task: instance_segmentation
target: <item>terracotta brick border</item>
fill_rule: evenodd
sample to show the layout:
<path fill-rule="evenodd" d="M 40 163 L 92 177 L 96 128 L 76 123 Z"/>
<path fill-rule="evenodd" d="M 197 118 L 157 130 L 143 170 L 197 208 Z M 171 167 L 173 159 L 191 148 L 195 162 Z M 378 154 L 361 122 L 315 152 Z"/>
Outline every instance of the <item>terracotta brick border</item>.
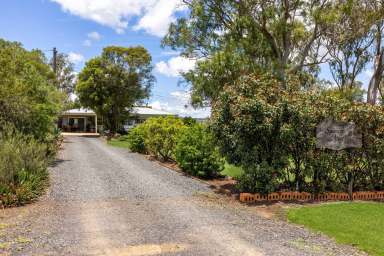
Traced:
<path fill-rule="evenodd" d="M 274 201 L 313 201 L 311 200 L 320 201 L 348 201 L 350 196 L 346 193 L 325 193 L 321 194 L 316 197 L 312 194 L 304 192 L 276 192 L 278 193 L 273 193 L 266 195 L 246 193 L 240 193 L 240 201 L 248 203 L 254 202 L 269 201 L 273 202 Z M 384 200 L 384 191 L 377 192 L 357 192 L 353 193 L 353 200 Z"/>

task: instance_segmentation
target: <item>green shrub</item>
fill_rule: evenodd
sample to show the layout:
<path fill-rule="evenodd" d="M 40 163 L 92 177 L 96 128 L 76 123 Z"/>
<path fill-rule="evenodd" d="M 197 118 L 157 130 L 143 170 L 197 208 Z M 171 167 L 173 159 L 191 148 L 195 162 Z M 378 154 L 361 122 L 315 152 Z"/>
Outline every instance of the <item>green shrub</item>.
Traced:
<path fill-rule="evenodd" d="M 246 172 L 240 177 L 238 182 L 237 187 L 240 191 L 245 191 L 251 193 L 256 193 L 267 194 L 276 191 L 278 188 L 278 184 L 277 180 L 274 175 L 274 170 L 268 163 L 264 162 L 259 165 L 252 165 L 245 168 Z"/>
<path fill-rule="evenodd" d="M 128 142 L 128 146 L 131 151 L 133 152 L 144 153 L 146 152 L 145 141 L 145 135 L 143 127 L 143 125 L 139 125 L 130 130 L 128 135 L 122 137 L 121 140 L 124 140 Z"/>
<path fill-rule="evenodd" d="M 317 193 L 329 191 L 338 191 L 350 192 L 349 187 L 354 191 L 371 190 L 384 190 L 384 106 L 374 106 L 356 101 L 355 97 L 345 96 L 341 93 L 336 93 L 318 90 L 303 90 L 295 77 L 288 77 L 284 90 L 281 83 L 268 74 L 257 74 L 243 77 L 233 84 L 225 87 L 217 101 L 213 103 L 211 125 L 221 151 L 230 164 L 235 164 L 242 167 L 245 173 L 240 179 L 239 189 L 245 192 L 255 192 L 268 193 L 280 189 L 305 191 Z M 337 121 L 354 122 L 362 134 L 362 148 L 349 149 L 340 151 L 322 150 L 316 148 L 316 126 L 322 121 L 329 118 Z"/>
<path fill-rule="evenodd" d="M 165 161 L 173 159 L 175 146 L 176 146 L 176 139 L 177 137 L 185 126 L 182 120 L 175 117 L 169 116 L 167 117 L 151 118 L 146 121 L 143 125 L 144 132 L 145 136 L 145 145 L 148 152 L 161 159 Z"/>
<path fill-rule="evenodd" d="M 179 136 L 175 150 L 176 161 L 183 170 L 189 174 L 196 176 L 208 178 L 217 176 L 224 168 L 224 162 L 216 147 L 213 136 L 204 125 L 196 124 L 189 127 L 185 128 Z"/>
<path fill-rule="evenodd" d="M 27 51 L 21 44 L 7 41 L 0 39 L 0 167 L 0 204 L 7 206 L 23 204 L 31 200 L 41 193 L 47 180 L 47 164 L 56 154 L 59 148 L 61 139 L 59 131 L 54 128 L 58 116 L 61 110 L 65 97 L 64 93 L 59 91 L 55 82 L 55 76 L 43 53 L 38 50 Z"/>
<path fill-rule="evenodd" d="M 192 126 L 198 123 L 197 122 L 197 121 L 191 117 L 185 117 L 182 119 L 185 125 L 188 126 Z"/>
<path fill-rule="evenodd" d="M 0 154 L 0 196 L 1 204 L 6 206 L 15 205 L 21 205 L 33 199 L 42 192 L 47 180 L 47 167 L 48 163 L 47 152 L 47 148 L 46 144 L 39 143 L 32 137 L 23 135 L 16 131 L 7 129 L 7 130 L 0 133 Z"/>
<path fill-rule="evenodd" d="M 27 51 L 18 43 L 9 42 L 0 39 L 0 122 L 5 121 L 11 124 L 17 129 L 25 134 L 31 134 L 37 139 L 44 140 L 54 127 L 58 116 L 61 111 L 64 95 L 56 87 L 53 82 L 54 76 L 50 66 L 46 62 L 45 57 L 41 51 L 37 50 Z"/>
<path fill-rule="evenodd" d="M 277 80 L 271 76 L 267 74 L 259 76 L 245 77 L 241 79 L 235 84 L 230 86 L 226 86 L 220 96 L 219 100 L 214 103 L 211 121 L 211 127 L 217 139 L 221 152 L 230 164 L 234 164 L 242 167 L 245 173 L 240 178 L 240 187 L 243 192 L 248 192 L 261 191 L 265 193 L 271 192 L 275 190 L 277 185 L 277 179 L 281 178 L 283 174 L 283 170 L 289 165 L 289 159 L 287 155 L 287 145 L 284 140 L 284 125 L 288 118 L 288 105 L 281 99 L 283 91 L 280 88 Z"/>

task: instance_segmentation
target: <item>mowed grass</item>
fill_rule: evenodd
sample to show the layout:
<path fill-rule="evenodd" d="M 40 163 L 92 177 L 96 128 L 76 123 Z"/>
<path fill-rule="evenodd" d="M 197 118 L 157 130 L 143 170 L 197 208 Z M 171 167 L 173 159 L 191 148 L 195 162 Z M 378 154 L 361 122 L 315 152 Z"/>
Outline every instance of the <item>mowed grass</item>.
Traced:
<path fill-rule="evenodd" d="M 128 143 L 127 141 L 116 139 L 112 139 L 108 141 L 108 145 L 110 145 L 116 147 L 123 148 L 127 148 L 127 149 L 129 148 Z"/>
<path fill-rule="evenodd" d="M 349 244 L 357 247 L 367 252 L 371 255 L 384 256 L 384 203 L 366 203 L 358 202 L 348 203 L 334 203 L 290 209 L 287 216 L 289 221 L 303 225 L 313 230 L 321 232 L 335 239 L 338 243 Z"/>
<path fill-rule="evenodd" d="M 237 167 L 233 165 L 231 165 L 227 163 L 225 163 L 225 167 L 223 171 L 220 173 L 223 175 L 229 176 L 235 178 L 239 178 L 243 173 L 244 172 L 242 168 L 241 167 Z"/>

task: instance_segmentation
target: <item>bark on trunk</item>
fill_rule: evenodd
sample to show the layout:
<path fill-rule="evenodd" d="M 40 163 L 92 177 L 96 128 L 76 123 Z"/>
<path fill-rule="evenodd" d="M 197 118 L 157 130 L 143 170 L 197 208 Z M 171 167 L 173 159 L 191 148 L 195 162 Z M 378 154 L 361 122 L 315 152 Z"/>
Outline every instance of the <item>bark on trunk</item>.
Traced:
<path fill-rule="evenodd" d="M 380 55 L 376 56 L 374 71 L 374 73 L 370 81 L 368 88 L 368 93 L 367 102 L 373 105 L 375 105 L 377 101 L 378 91 L 382 80 L 383 70 L 383 64 L 384 52 L 382 51 L 381 50 Z"/>
<path fill-rule="evenodd" d="M 354 180 L 353 175 L 354 174 L 350 173 L 348 175 L 348 193 L 350 201 L 353 201 L 353 186 Z"/>
<path fill-rule="evenodd" d="M 382 77 L 384 69 L 383 65 L 384 63 L 384 49 L 382 49 L 381 40 L 382 42 L 382 32 L 381 28 L 382 24 L 377 24 L 376 45 L 375 59 L 374 66 L 374 73 L 371 79 L 368 87 L 367 102 L 370 104 L 375 105 L 377 100 L 378 92 L 382 79 Z"/>

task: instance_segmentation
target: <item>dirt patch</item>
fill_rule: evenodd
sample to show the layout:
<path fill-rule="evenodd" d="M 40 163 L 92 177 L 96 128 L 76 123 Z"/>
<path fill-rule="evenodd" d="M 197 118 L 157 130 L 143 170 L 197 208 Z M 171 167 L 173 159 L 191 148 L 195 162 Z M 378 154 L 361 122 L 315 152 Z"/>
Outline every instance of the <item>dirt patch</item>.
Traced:
<path fill-rule="evenodd" d="M 213 179 L 203 179 L 193 176 L 189 175 L 182 171 L 182 170 L 175 161 L 161 161 L 156 158 L 156 157 L 149 155 L 144 156 L 149 160 L 155 162 L 160 165 L 167 168 L 180 173 L 184 175 L 203 182 L 209 184 L 211 189 L 216 193 L 221 194 L 222 194 L 236 198 L 240 197 L 239 196 L 239 192 L 236 186 L 237 181 L 234 179 L 230 177 L 221 177 Z"/>
<path fill-rule="evenodd" d="M 208 183 L 209 183 L 211 188 L 215 193 L 222 194 L 238 199 L 239 195 L 239 192 L 236 186 L 237 181 L 231 178 L 221 178 L 219 179 L 209 180 Z"/>

